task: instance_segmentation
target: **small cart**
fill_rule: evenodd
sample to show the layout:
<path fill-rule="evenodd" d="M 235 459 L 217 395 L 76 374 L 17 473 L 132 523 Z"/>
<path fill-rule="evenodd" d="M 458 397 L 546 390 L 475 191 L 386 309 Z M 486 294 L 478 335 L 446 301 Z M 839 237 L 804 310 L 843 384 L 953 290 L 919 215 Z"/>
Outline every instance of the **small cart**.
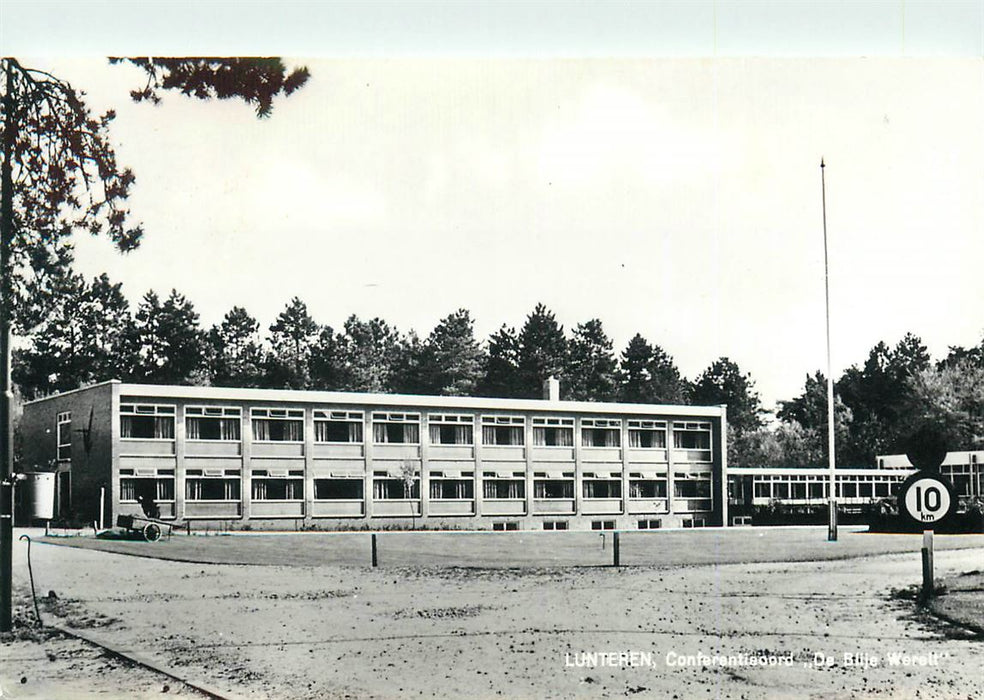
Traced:
<path fill-rule="evenodd" d="M 118 515 L 116 525 L 125 530 L 132 533 L 139 533 L 146 542 L 157 542 L 165 533 L 169 538 L 173 524 L 141 516 L 129 515 Z"/>

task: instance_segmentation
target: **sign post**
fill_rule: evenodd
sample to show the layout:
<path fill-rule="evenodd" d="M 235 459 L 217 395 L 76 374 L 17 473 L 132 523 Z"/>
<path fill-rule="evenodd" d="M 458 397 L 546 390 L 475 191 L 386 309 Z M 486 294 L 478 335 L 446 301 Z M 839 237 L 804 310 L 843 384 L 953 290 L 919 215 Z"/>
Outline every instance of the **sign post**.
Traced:
<path fill-rule="evenodd" d="M 955 510 L 957 501 L 951 484 L 936 471 L 922 470 L 910 476 L 903 484 L 899 493 L 899 512 L 911 522 L 922 527 L 923 531 L 922 562 L 922 581 L 921 598 L 925 600 L 935 594 L 933 554 L 933 540 L 934 530 L 947 520 Z"/>
<path fill-rule="evenodd" d="M 933 553 L 933 530 L 926 530 L 923 534 L 922 561 L 922 571 L 923 575 L 922 586 L 922 597 L 925 601 L 935 593 L 934 576 Z"/>

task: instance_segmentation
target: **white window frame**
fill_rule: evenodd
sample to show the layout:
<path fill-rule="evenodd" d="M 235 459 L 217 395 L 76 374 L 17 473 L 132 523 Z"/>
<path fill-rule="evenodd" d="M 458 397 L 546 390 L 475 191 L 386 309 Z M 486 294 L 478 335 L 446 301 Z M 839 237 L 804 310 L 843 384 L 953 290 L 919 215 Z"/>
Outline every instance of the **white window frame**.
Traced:
<path fill-rule="evenodd" d="M 475 496 L 474 483 L 474 471 L 462 471 L 459 476 L 445 476 L 444 472 L 438 471 L 429 471 L 428 487 L 429 501 L 444 501 L 467 502 L 474 501 Z M 444 482 L 466 482 L 471 485 L 472 495 L 469 497 L 446 498 L 442 496 L 434 496 L 431 492 L 431 486 L 436 483 L 442 483 Z"/>
<path fill-rule="evenodd" d="M 533 446 L 537 448 L 554 449 L 573 449 L 575 445 L 574 439 L 575 435 L 575 422 L 574 418 L 555 417 L 537 417 L 532 417 L 533 437 Z M 570 435 L 570 445 L 559 445 L 537 444 L 536 437 L 538 430 L 548 430 L 546 429 L 564 430 L 568 430 Z"/>
<path fill-rule="evenodd" d="M 587 449 L 617 449 L 621 447 L 622 419 L 600 418 L 583 418 L 581 421 L 581 447 Z M 585 444 L 586 430 L 591 431 L 599 430 L 608 431 L 613 431 L 616 436 L 616 444 L 611 446 L 603 445 Z"/>
<path fill-rule="evenodd" d="M 475 442 L 474 420 L 474 416 L 466 414 L 441 414 L 428 414 L 428 436 L 429 444 L 437 446 L 474 446 Z M 470 428 L 471 432 L 471 440 L 468 442 L 453 442 L 449 443 L 433 440 L 433 428 L 437 426 L 439 435 L 441 426 L 464 427 Z"/>
<path fill-rule="evenodd" d="M 120 439 L 127 441 L 132 440 L 141 441 L 174 442 L 176 429 L 176 407 L 172 404 L 141 404 L 133 402 L 121 403 L 119 410 L 120 424 Z M 123 417 L 170 417 L 172 422 L 172 437 L 168 438 L 124 437 L 122 433 L 122 421 Z"/>
<path fill-rule="evenodd" d="M 263 444 L 304 444 L 304 409 L 262 408 L 252 407 L 250 411 L 250 427 L 253 442 Z M 299 440 L 263 440 L 256 437 L 255 420 L 274 421 L 290 421 L 294 422 L 301 421 L 301 436 Z"/>
<path fill-rule="evenodd" d="M 189 503 L 240 503 L 242 498 L 241 469 L 186 469 L 185 474 L 185 500 Z M 208 499 L 194 498 L 188 495 L 189 488 L 193 480 L 202 481 L 206 480 L 228 482 L 236 481 L 239 485 L 239 498 Z"/>
<path fill-rule="evenodd" d="M 713 458 L 714 446 L 712 426 L 710 422 L 702 421 L 691 421 L 687 422 L 674 422 L 673 427 L 673 449 L 681 451 L 698 452 L 708 452 L 708 459 L 703 461 L 711 461 Z M 698 434 L 705 433 L 707 436 L 708 447 L 677 447 L 676 443 L 677 441 L 676 437 L 678 433 L 683 434 L 687 433 Z"/>
<path fill-rule="evenodd" d="M 287 470 L 272 474 L 267 469 L 251 469 L 249 487 L 252 502 L 274 503 L 295 503 L 304 501 L 305 482 L 303 469 L 297 470 Z M 295 498 L 274 499 L 268 498 L 258 498 L 253 495 L 254 481 L 259 480 L 278 480 L 300 482 L 300 495 L 295 494 Z"/>
<path fill-rule="evenodd" d="M 382 412 L 372 412 L 373 445 L 421 445 L 421 414 L 417 413 L 397 411 L 386 411 Z M 417 425 L 417 440 L 414 442 L 407 441 L 399 442 L 381 442 L 376 440 L 376 425 L 393 425 L 395 424 L 406 425 Z"/>
<path fill-rule="evenodd" d="M 482 437 L 482 445 L 485 447 L 525 447 L 526 441 L 526 417 L 519 415 L 494 415 L 484 415 L 481 417 Z M 518 428 L 520 432 L 521 440 L 519 444 L 502 444 L 495 442 L 485 442 L 485 428 L 507 428 L 513 430 Z"/>
<path fill-rule="evenodd" d="M 242 407 L 194 405 L 196 406 L 186 406 L 184 410 L 185 432 L 186 440 L 194 442 L 217 443 L 217 442 L 238 444 L 242 442 Z M 188 422 L 189 418 L 194 419 L 236 420 L 239 424 L 239 439 L 188 438 Z"/>
<path fill-rule="evenodd" d="M 364 411 L 355 411 L 331 409 L 313 409 L 314 444 L 344 445 L 363 445 L 365 441 L 365 427 L 364 423 L 365 415 Z M 317 427 L 318 423 L 341 423 L 346 425 L 356 423 L 360 424 L 360 431 L 361 439 L 357 441 L 349 441 L 317 440 Z"/>
<path fill-rule="evenodd" d="M 71 456 L 72 435 L 71 428 L 71 411 L 57 413 L 56 420 L 56 457 L 58 462 L 71 461 Z M 67 425 L 67 442 L 62 442 L 62 427 Z M 63 448 L 67 449 L 66 456 L 63 456 Z"/>
<path fill-rule="evenodd" d="M 662 450 L 667 448 L 668 441 L 667 428 L 667 421 L 655 419 L 630 419 L 627 421 L 628 435 L 628 443 L 627 447 L 631 449 L 652 450 Z M 663 446 L 632 446 L 632 432 L 649 432 L 662 433 L 663 437 Z"/>

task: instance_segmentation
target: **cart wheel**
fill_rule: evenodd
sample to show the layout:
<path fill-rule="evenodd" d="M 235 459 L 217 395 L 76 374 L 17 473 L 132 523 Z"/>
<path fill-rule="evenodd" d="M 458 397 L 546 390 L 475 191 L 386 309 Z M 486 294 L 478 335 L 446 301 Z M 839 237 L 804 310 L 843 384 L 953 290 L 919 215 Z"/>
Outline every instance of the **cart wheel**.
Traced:
<path fill-rule="evenodd" d="M 161 527 L 154 523 L 150 523 L 145 526 L 142 531 L 144 539 L 149 542 L 155 542 L 161 539 L 162 532 Z"/>

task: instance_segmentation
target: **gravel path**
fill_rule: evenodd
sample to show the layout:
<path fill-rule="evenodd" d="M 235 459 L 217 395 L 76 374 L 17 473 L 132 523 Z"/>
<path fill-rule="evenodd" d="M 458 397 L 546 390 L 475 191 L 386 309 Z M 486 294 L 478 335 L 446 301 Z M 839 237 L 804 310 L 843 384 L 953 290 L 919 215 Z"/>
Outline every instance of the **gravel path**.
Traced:
<path fill-rule="evenodd" d="M 32 554 L 39 588 L 75 602 L 115 643 L 158 659 L 213 686 L 253 698 L 433 697 L 518 698 L 616 697 L 717 698 L 828 698 L 832 697 L 979 698 L 984 670 L 984 642 L 952 637 L 913 614 L 910 601 L 890 599 L 891 589 L 916 584 L 920 572 L 917 552 L 820 561 L 770 562 L 624 568 L 510 569 L 214 565 L 157 560 L 65 547 L 37 546 Z M 941 577 L 982 568 L 984 548 L 937 551 L 936 564 Z M 92 690 L 95 669 L 83 667 L 60 677 L 62 689 Z M 142 697 L 146 689 L 127 684 L 127 673 L 116 673 L 121 697 Z M 0 662 L 0 682 L 6 690 L 17 673 L 6 659 Z M 27 582 L 21 551 L 15 567 L 15 586 Z M 285 548 L 297 540 L 281 538 Z"/>

